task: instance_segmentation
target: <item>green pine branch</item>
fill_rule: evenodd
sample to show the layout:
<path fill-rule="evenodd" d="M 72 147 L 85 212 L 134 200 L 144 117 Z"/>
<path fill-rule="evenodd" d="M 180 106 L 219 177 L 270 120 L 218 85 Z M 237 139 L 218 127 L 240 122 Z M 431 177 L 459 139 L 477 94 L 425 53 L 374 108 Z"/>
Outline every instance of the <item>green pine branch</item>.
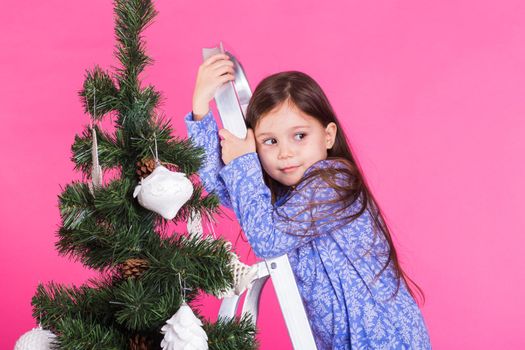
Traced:
<path fill-rule="evenodd" d="M 74 182 L 66 186 L 61 195 L 59 195 L 59 208 L 63 227 L 71 229 L 79 227 L 88 218 L 92 218 L 96 210 L 94 206 L 94 200 L 87 184 L 79 182 Z"/>
<path fill-rule="evenodd" d="M 120 168 L 120 163 L 126 152 L 115 137 L 95 126 L 94 128 L 97 135 L 99 165 L 104 169 Z M 81 135 L 76 135 L 74 142 L 71 148 L 72 152 L 72 156 L 71 160 L 75 163 L 75 169 L 82 171 L 89 179 L 91 176 L 91 171 L 93 162 L 92 157 L 92 132 L 90 127 L 86 127 Z"/>
<path fill-rule="evenodd" d="M 140 279 L 135 279 L 131 278 L 124 281 L 115 289 L 115 300 L 111 302 L 119 306 L 119 310 L 115 313 L 116 321 L 127 329 L 138 332 L 153 332 L 158 331 L 165 323 L 178 309 L 182 302 L 182 295 L 180 291 L 179 284 L 172 285 L 171 288 L 160 290 Z M 195 297 L 194 292 L 190 296 Z"/>
<path fill-rule="evenodd" d="M 107 275 L 99 280 L 91 280 L 83 286 L 77 287 L 68 287 L 51 282 L 46 285 L 40 284 L 32 300 L 33 310 L 33 316 L 44 328 L 52 330 L 56 332 L 63 317 L 78 318 L 89 318 L 93 320 L 98 320 L 101 324 L 111 325 L 113 321 L 113 311 L 110 302 L 113 298 L 113 280 L 111 276 Z"/>
<path fill-rule="evenodd" d="M 101 69 L 99 66 L 95 66 L 92 70 L 87 70 L 84 83 L 83 88 L 79 93 L 85 112 L 90 114 L 93 120 L 99 120 L 106 114 L 114 110 L 117 110 L 119 106 L 119 100 L 118 96 L 119 92 L 110 74 Z"/>
<path fill-rule="evenodd" d="M 145 227 L 152 227 L 154 222 L 155 214 L 140 206 L 137 201 L 133 198 L 133 193 L 137 183 L 134 179 L 122 178 L 111 182 L 104 187 L 96 188 L 94 192 L 94 205 L 98 212 L 103 213 L 104 217 L 111 218 L 112 222 L 123 226 L 138 225 Z"/>
<path fill-rule="evenodd" d="M 157 248 L 149 250 L 146 258 L 151 265 L 141 278 L 145 284 L 151 285 L 160 290 L 168 290 L 182 284 L 188 290 L 201 290 L 207 293 L 215 294 L 230 287 L 233 282 L 233 272 L 229 264 L 231 256 L 225 245 L 225 241 L 221 239 L 212 239 L 181 235 L 165 238 Z"/>
<path fill-rule="evenodd" d="M 229 350 L 233 349 L 242 350 L 256 350 L 259 345 L 256 339 L 256 328 L 251 318 L 247 315 L 239 319 L 235 318 L 230 320 L 220 318 L 216 323 L 211 323 L 205 322 L 203 327 L 208 336 L 208 344 L 210 350 Z"/>
<path fill-rule="evenodd" d="M 204 160 L 204 150 L 194 145 L 190 139 L 184 139 L 173 136 L 173 131 L 170 120 L 159 119 L 153 126 L 153 128 L 147 130 L 140 130 L 135 137 L 131 138 L 131 145 L 137 152 L 139 159 L 146 157 L 153 157 L 155 154 L 155 139 L 156 141 L 158 154 L 159 158 L 162 162 L 171 164 L 177 166 L 181 172 L 191 175 L 197 172 Z"/>
<path fill-rule="evenodd" d="M 115 12 L 116 18 L 115 32 L 117 40 L 117 45 L 115 55 L 122 64 L 122 68 L 118 69 L 118 73 L 117 80 L 119 81 L 121 101 L 123 106 L 132 104 L 137 97 L 140 91 L 140 82 L 138 77 L 145 67 L 153 61 L 146 55 L 144 47 L 145 43 L 141 35 L 142 31 L 151 23 L 157 14 L 151 0 L 115 0 Z"/>
<path fill-rule="evenodd" d="M 114 2 L 116 19 L 115 33 L 120 51 L 118 57 L 123 66 L 127 71 L 127 75 L 133 75 L 138 76 L 142 68 L 150 62 L 149 58 L 145 53 L 143 40 L 141 34 L 147 26 L 151 24 L 157 13 L 154 8 L 151 0 L 118 0 Z"/>
<path fill-rule="evenodd" d="M 114 327 L 101 324 L 94 320 L 81 318 L 64 317 L 59 323 L 57 329 L 57 338 L 55 342 L 54 349 L 67 350 L 121 350 L 128 349 L 129 343 L 129 336 Z"/>

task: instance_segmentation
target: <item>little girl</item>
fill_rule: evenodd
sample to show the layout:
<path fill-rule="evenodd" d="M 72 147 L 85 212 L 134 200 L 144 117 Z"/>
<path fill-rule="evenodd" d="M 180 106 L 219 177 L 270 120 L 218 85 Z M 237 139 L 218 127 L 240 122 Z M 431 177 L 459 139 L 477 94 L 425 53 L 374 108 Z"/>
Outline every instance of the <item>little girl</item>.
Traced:
<path fill-rule="evenodd" d="M 313 79 L 301 72 L 283 72 L 265 78 L 255 89 L 246 112 L 248 131 L 246 139 L 239 139 L 224 129 L 219 131 L 213 116 L 209 110 L 209 103 L 218 87 L 234 78 L 233 65 L 226 54 L 218 54 L 205 61 L 199 68 L 193 99 L 193 110 L 185 118 L 188 133 L 196 145 L 205 148 L 206 159 L 199 172 L 207 190 L 216 192 L 223 204 L 233 209 L 256 255 L 262 259 L 288 254 L 313 332 L 318 349 L 431 349 L 426 326 L 398 261 L 388 228 L 357 166 L 340 125 L 323 91 Z"/>

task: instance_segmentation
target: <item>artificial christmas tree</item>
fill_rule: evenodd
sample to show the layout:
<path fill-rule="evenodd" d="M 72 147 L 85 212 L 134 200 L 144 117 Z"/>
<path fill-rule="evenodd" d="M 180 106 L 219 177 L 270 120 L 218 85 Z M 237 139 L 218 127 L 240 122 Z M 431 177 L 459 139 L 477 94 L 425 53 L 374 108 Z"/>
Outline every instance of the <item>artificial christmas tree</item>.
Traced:
<path fill-rule="evenodd" d="M 44 328 L 56 335 L 53 347 L 61 349 L 160 349 L 163 336 L 161 329 L 181 307 L 185 308 L 202 292 L 218 295 L 233 287 L 232 254 L 225 241 L 202 236 L 196 228 L 196 218 L 209 217 L 219 213 L 219 202 L 214 194 L 203 195 L 203 189 L 195 174 L 203 161 L 204 151 L 193 146 L 191 140 L 174 139 L 169 122 L 158 118 L 156 109 L 161 95 L 152 86 L 142 87 L 139 75 L 152 60 L 146 55 L 142 32 L 152 21 L 156 14 L 151 0 L 116 0 L 114 4 L 116 19 L 115 32 L 117 41 L 116 52 L 120 65 L 113 74 L 96 67 L 88 72 L 80 95 L 91 121 L 80 136 L 76 136 L 72 149 L 75 168 L 81 171 L 89 181 L 70 183 L 58 198 L 62 222 L 56 246 L 60 253 L 100 272 L 100 276 L 79 287 L 66 287 L 52 282 L 38 287 L 32 301 L 33 315 Z M 190 220 L 193 233 L 168 233 L 169 220 L 143 207 L 133 195 L 141 180 L 146 181 L 160 164 L 176 164 L 178 177 L 190 183 L 192 190 L 169 216 L 174 222 Z M 210 349 L 256 349 L 255 328 L 249 319 L 233 319 L 211 323 L 203 320 L 202 330 L 206 333 Z M 163 191 L 178 193 L 188 187 L 174 185 L 169 181 L 149 191 L 155 195 L 163 195 Z M 108 115 L 114 116 L 115 132 L 111 133 L 101 130 L 98 123 Z"/>

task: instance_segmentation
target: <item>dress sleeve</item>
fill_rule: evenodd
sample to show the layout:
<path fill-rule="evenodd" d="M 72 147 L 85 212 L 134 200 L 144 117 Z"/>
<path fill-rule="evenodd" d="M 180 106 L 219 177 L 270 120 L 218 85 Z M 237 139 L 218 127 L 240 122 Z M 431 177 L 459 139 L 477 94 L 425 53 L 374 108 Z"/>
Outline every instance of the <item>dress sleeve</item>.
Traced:
<path fill-rule="evenodd" d="M 203 183 L 204 187 L 209 193 L 214 192 L 219 198 L 222 205 L 230 208 L 232 207 L 229 195 L 222 180 L 219 176 L 219 172 L 224 166 L 221 157 L 220 143 L 218 133 L 218 127 L 211 110 L 199 121 L 194 120 L 192 112 L 188 113 L 184 119 L 188 132 L 188 136 L 196 146 L 201 147 L 205 150 L 205 159 L 202 166 L 198 171 L 200 177 Z"/>
<path fill-rule="evenodd" d="M 309 242 L 319 236 L 329 233 L 338 228 L 342 214 L 348 215 L 340 203 L 336 191 L 318 177 L 305 181 L 296 188 L 282 205 L 274 207 L 271 201 L 271 192 L 263 181 L 261 165 L 256 153 L 249 153 L 233 160 L 221 170 L 220 174 L 229 193 L 234 211 L 256 255 L 261 258 L 273 258 L 289 252 Z M 337 200 L 331 204 L 312 204 L 331 200 Z"/>

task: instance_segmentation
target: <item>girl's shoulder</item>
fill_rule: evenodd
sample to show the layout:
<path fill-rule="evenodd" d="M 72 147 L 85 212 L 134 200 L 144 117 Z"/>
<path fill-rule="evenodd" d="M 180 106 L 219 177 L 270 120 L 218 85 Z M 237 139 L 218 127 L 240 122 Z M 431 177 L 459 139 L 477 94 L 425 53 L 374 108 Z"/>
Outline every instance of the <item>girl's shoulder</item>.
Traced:
<path fill-rule="evenodd" d="M 355 168 L 350 161 L 342 158 L 327 158 L 327 159 L 319 161 L 310 166 L 305 172 L 300 182 L 293 188 L 294 192 L 314 191 L 315 192 L 320 189 L 327 188 L 340 191 L 341 189 L 351 187 L 351 184 L 356 180 L 355 172 Z"/>
<path fill-rule="evenodd" d="M 302 182 L 309 183 L 324 183 L 326 179 L 331 179 L 342 184 L 355 179 L 355 175 L 356 167 L 348 160 L 339 157 L 337 158 L 329 158 L 317 162 L 311 165 L 305 172 L 302 179 Z"/>
<path fill-rule="evenodd" d="M 327 159 L 319 161 L 313 164 L 305 171 L 304 175 L 305 177 L 309 174 L 315 170 L 330 169 L 338 170 L 351 169 L 351 164 L 348 160 L 341 158 L 327 158 Z"/>

